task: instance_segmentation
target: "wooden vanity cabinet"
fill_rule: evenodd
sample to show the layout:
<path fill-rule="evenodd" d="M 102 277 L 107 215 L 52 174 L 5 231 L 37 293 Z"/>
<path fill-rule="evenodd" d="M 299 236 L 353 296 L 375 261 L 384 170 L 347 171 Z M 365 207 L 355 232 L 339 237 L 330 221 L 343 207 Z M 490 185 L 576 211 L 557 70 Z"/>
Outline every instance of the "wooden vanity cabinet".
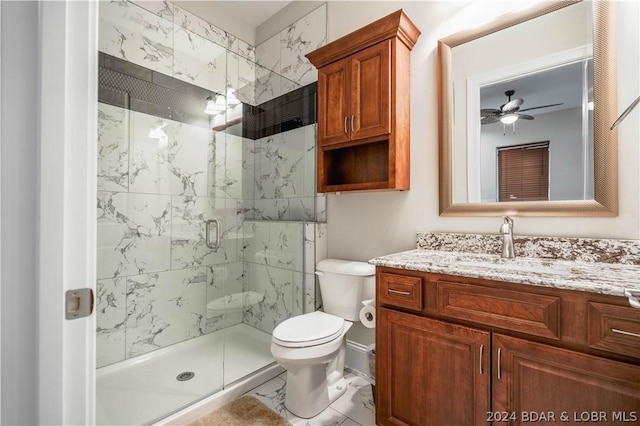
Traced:
<path fill-rule="evenodd" d="M 486 413 L 490 408 L 490 333 L 485 331 L 400 312 L 381 307 L 377 312 L 376 381 L 376 417 L 378 425 L 462 425 L 485 424 Z M 478 357 L 483 353 L 487 353 L 483 359 Z"/>
<path fill-rule="evenodd" d="M 317 159 L 317 174 L 318 192 L 331 192 L 394 189 L 399 190 L 409 190 L 410 76 L 410 52 L 421 33 L 401 10 L 400 10 L 383 18 L 306 55 L 310 61 L 318 70 L 317 132 L 318 136 Z"/>
<path fill-rule="evenodd" d="M 376 381 L 377 385 L 376 424 L 381 425 L 472 425 L 540 423 L 586 423 L 595 421 L 607 424 L 626 424 L 631 421 L 640 421 L 640 334 L 635 333 L 640 325 L 640 310 L 629 307 L 625 298 L 486 280 L 377 267 Z M 611 328 L 624 332 L 611 334 Z"/>
<path fill-rule="evenodd" d="M 511 424 L 529 423 L 533 421 L 532 415 L 552 414 L 555 418 L 548 423 L 561 423 L 561 413 L 566 413 L 571 423 L 581 422 L 586 423 L 623 424 L 633 419 L 640 420 L 640 366 L 621 362 L 499 334 L 494 334 L 492 343 L 493 349 L 493 368 L 494 374 L 492 380 L 493 412 L 513 413 L 517 420 Z M 531 414 L 526 422 L 525 413 Z"/>

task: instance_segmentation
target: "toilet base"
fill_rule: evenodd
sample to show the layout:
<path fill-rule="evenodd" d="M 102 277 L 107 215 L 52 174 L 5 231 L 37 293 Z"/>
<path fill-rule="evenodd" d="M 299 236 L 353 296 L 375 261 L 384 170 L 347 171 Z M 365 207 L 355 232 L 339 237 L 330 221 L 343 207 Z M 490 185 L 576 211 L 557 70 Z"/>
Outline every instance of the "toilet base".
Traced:
<path fill-rule="evenodd" d="M 285 406 L 290 412 L 299 417 L 307 419 L 314 417 L 323 411 L 332 403 L 345 393 L 347 389 L 347 383 L 343 376 L 330 382 L 331 377 L 327 378 L 326 365 L 302 368 L 295 374 L 289 371 L 287 373 L 286 393 L 285 400 Z"/>

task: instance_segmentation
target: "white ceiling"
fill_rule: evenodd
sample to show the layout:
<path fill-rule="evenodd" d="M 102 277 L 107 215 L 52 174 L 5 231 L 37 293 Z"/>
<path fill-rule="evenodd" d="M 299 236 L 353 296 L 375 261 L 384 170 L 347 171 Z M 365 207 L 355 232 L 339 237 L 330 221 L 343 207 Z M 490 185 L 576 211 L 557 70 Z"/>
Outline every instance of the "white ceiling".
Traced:
<path fill-rule="evenodd" d="M 214 0 L 215 4 L 238 19 L 256 28 L 278 12 L 293 1 L 248 1 L 250 0 L 222 1 Z"/>

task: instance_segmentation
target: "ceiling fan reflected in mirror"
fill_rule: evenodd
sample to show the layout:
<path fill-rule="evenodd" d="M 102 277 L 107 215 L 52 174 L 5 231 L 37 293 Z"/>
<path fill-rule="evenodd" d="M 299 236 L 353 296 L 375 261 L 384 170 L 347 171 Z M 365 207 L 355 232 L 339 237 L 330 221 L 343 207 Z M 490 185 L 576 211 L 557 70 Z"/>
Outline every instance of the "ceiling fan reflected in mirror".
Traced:
<path fill-rule="evenodd" d="M 482 125 L 494 123 L 499 121 L 506 125 L 515 123 L 518 119 L 533 120 L 533 116 L 526 114 L 522 112 L 538 109 L 562 105 L 562 103 L 551 104 L 547 105 L 533 107 L 520 110 L 520 106 L 525 102 L 522 98 L 511 98 L 515 94 L 515 90 L 507 90 L 504 94 L 508 97 L 508 101 L 497 109 L 488 108 L 480 110 L 481 122 Z"/>

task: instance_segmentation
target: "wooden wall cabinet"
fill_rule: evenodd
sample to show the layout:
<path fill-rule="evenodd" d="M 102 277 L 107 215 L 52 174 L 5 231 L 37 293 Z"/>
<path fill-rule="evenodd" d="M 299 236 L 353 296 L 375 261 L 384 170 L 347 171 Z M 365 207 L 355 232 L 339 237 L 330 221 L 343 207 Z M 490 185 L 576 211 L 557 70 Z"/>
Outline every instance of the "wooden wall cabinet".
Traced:
<path fill-rule="evenodd" d="M 331 192 L 373 190 L 409 190 L 410 142 L 410 52 L 421 33 L 403 12 L 399 10 L 381 19 L 306 55 L 312 64 L 318 68 L 318 86 L 317 131 L 318 137 L 317 160 L 317 180 L 318 192 Z"/>
<path fill-rule="evenodd" d="M 581 423 L 626 424 L 640 420 L 640 332 L 640 310 L 629 307 L 625 298 L 483 280 L 377 267 L 376 392 L 376 424 L 381 425 L 418 425 L 422 426 L 452 424 L 469 425 L 543 423 Z"/>

